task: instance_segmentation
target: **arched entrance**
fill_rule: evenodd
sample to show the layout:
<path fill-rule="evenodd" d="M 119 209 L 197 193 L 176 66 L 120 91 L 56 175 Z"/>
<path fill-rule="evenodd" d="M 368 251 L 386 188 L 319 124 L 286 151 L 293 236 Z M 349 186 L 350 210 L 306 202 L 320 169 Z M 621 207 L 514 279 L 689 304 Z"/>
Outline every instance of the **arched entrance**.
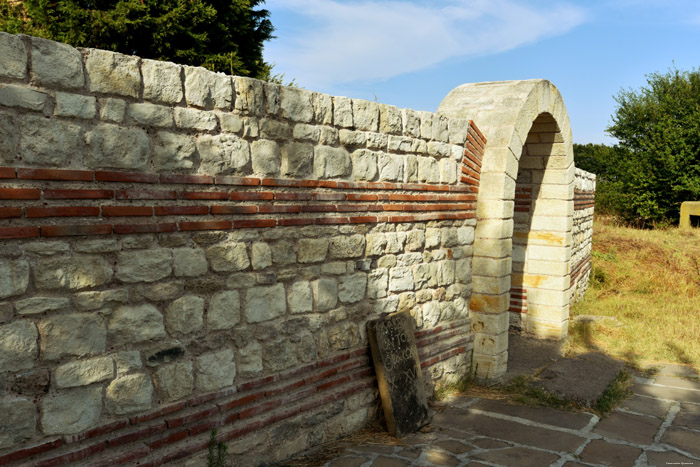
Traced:
<path fill-rule="evenodd" d="M 466 84 L 455 88 L 441 103 L 438 112 L 447 116 L 472 119 L 487 138 L 477 204 L 477 222 L 473 261 L 473 291 L 470 305 L 472 326 L 475 336 L 474 358 L 481 376 L 498 377 L 506 371 L 508 344 L 508 330 L 510 324 L 538 337 L 561 338 L 566 336 L 568 325 L 570 274 L 573 217 L 574 171 L 572 140 L 568 115 L 560 94 L 554 85 L 545 80 L 518 81 Z"/>

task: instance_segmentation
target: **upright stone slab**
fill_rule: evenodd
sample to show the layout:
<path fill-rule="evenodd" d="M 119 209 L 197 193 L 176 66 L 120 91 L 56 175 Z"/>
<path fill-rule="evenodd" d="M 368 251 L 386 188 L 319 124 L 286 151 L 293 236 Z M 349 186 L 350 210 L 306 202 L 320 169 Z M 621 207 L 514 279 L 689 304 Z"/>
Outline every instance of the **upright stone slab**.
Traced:
<path fill-rule="evenodd" d="M 400 312 L 367 323 L 370 344 L 387 426 L 391 434 L 399 436 L 414 432 L 429 422 L 427 398 L 425 392 L 415 339 L 413 319 L 408 312 Z"/>

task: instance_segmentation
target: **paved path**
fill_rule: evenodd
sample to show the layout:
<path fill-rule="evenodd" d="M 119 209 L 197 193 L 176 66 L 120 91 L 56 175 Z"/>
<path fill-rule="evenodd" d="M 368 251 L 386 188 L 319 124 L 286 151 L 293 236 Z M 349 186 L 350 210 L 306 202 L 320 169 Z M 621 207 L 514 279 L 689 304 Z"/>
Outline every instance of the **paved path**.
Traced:
<path fill-rule="evenodd" d="M 686 367 L 668 365 L 652 380 L 637 379 L 632 388 L 634 395 L 606 418 L 601 419 L 590 413 L 569 413 L 547 408 L 535 408 L 508 404 L 501 401 L 464 397 L 444 403 L 430 425 L 430 431 L 411 435 L 402 439 L 401 444 L 379 443 L 347 446 L 339 456 L 324 465 L 330 467 L 470 466 L 631 466 L 700 465 L 700 381 L 683 378 L 698 376 Z"/>

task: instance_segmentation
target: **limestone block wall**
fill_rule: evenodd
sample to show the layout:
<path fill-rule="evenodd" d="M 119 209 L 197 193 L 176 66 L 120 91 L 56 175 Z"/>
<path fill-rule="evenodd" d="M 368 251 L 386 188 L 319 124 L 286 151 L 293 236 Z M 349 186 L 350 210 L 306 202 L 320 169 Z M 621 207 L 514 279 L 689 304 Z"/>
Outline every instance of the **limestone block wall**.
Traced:
<path fill-rule="evenodd" d="M 210 430 L 216 428 L 234 460 L 273 462 L 361 427 L 377 409 L 375 380 L 368 353 L 365 322 L 384 313 L 407 310 L 414 318 L 424 378 L 431 387 L 463 376 L 473 344 L 469 307 L 477 193 L 485 139 L 473 122 L 214 73 L 206 70 L 91 49 L 78 49 L 42 39 L 0 33 L 0 408 L 0 464 L 63 465 L 68 463 L 157 465 L 187 458 L 200 463 L 206 454 Z"/>
<path fill-rule="evenodd" d="M 594 202 L 596 183 L 596 175 L 576 168 L 575 179 L 573 230 L 573 241 L 571 259 L 571 302 L 576 301 L 583 296 L 589 285 L 591 269 L 591 255 L 593 230 Z"/>

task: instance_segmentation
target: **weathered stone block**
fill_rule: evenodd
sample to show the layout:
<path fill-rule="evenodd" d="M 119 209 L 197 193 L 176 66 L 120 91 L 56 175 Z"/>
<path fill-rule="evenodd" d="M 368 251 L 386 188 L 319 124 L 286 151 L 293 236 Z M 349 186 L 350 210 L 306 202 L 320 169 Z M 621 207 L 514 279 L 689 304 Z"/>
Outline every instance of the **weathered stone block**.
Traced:
<path fill-rule="evenodd" d="M 69 314 L 65 315 L 57 315 L 40 321 L 38 327 L 41 338 L 41 354 L 43 359 L 54 360 L 67 356 L 75 356 L 79 357 L 104 353 L 106 344 L 106 330 L 102 318 L 96 314 Z"/>
<path fill-rule="evenodd" d="M 448 124 L 449 141 L 450 143 L 462 146 L 466 142 L 468 129 L 469 125 L 468 120 L 462 119 L 449 119 Z M 461 160 L 461 153 L 459 159 L 457 160 Z"/>
<path fill-rule="evenodd" d="M 388 139 L 387 146 L 388 150 L 398 152 L 413 152 L 413 141 L 410 137 L 400 136 L 396 136 L 390 135 Z"/>
<path fill-rule="evenodd" d="M 237 367 L 237 373 L 243 377 L 253 377 L 258 376 L 263 372 L 262 355 L 262 347 L 260 343 L 256 341 L 252 341 L 237 351 L 238 364 Z"/>
<path fill-rule="evenodd" d="M 103 98 L 99 99 L 100 111 L 100 118 L 104 121 L 109 121 L 117 123 L 121 123 L 123 121 L 126 110 L 126 103 L 124 100 L 115 98 Z"/>
<path fill-rule="evenodd" d="M 171 335 L 176 334 L 188 334 L 200 330 L 203 326 L 204 299 L 196 296 L 188 295 L 180 298 L 171 303 L 166 310 L 165 317 L 165 321 L 168 331 Z"/>
<path fill-rule="evenodd" d="M 236 271 L 247 269 L 250 264 L 245 244 L 243 243 L 226 243 L 212 246 L 207 249 L 206 254 L 212 269 L 217 272 Z"/>
<path fill-rule="evenodd" d="M 3 32 L 0 32 L 0 77 L 9 78 L 21 79 L 25 77 L 27 64 L 27 52 L 26 47 L 20 37 Z"/>
<path fill-rule="evenodd" d="M 0 88 L 0 105 L 8 107 L 18 107 L 30 110 L 39 111 L 43 111 L 48 99 L 48 95 L 25 87 L 14 85 L 5 85 Z"/>
<path fill-rule="evenodd" d="M 404 166 L 404 159 L 402 156 L 386 154 L 381 153 L 379 157 L 378 165 L 379 165 L 379 180 L 398 181 L 403 181 L 404 176 L 403 172 Z"/>
<path fill-rule="evenodd" d="M 251 263 L 254 270 L 261 270 L 266 268 L 272 265 L 272 256 L 270 248 L 267 243 L 261 242 L 253 243 L 251 250 Z"/>
<path fill-rule="evenodd" d="M 89 79 L 89 91 L 94 92 L 121 95 L 136 98 L 140 96 L 141 78 L 139 67 L 140 58 L 104 50 L 88 49 L 85 52 L 85 64 Z"/>
<path fill-rule="evenodd" d="M 151 378 L 145 374 L 133 374 L 120 377 L 110 383 L 105 392 L 105 408 L 111 413 L 117 415 L 127 414 L 146 410 L 151 407 L 153 389 Z"/>
<path fill-rule="evenodd" d="M 126 303 L 129 298 L 129 293 L 127 289 L 113 289 L 115 290 L 96 291 L 82 292 L 74 295 L 74 303 L 79 310 L 84 311 L 89 311 L 96 310 L 111 303 Z"/>
<path fill-rule="evenodd" d="M 357 235 L 345 236 L 335 236 L 330 239 L 329 250 L 330 258 L 338 259 L 349 258 L 357 258 L 363 256 L 365 249 L 365 239 L 364 235 L 355 234 Z"/>
<path fill-rule="evenodd" d="M 220 134 L 215 136 L 209 135 L 201 135 L 197 140 L 197 148 L 201 157 L 200 171 L 207 174 L 217 174 L 228 173 L 242 170 L 250 161 L 250 146 L 248 142 L 233 135 Z"/>
<path fill-rule="evenodd" d="M 233 102 L 233 85 L 231 81 L 231 77 L 221 73 L 216 73 L 200 67 L 195 67 L 185 66 L 185 97 L 188 104 L 199 107 L 209 109 L 215 108 L 220 109 L 230 110 Z"/>
<path fill-rule="evenodd" d="M 207 325 L 210 330 L 230 329 L 240 322 L 240 300 L 238 291 L 225 291 L 216 294 L 210 299 L 207 316 Z"/>
<path fill-rule="evenodd" d="M 172 252 L 168 249 L 153 249 L 148 251 L 148 254 L 138 250 L 121 252 L 118 257 L 116 278 L 125 283 L 153 282 L 169 276 L 172 271 L 172 265 L 173 261 Z"/>
<path fill-rule="evenodd" d="M 56 106 L 54 112 L 56 116 L 81 118 L 84 119 L 91 119 L 95 117 L 97 112 L 96 99 L 94 96 L 87 96 L 76 94 L 60 92 L 56 92 Z"/>
<path fill-rule="evenodd" d="M 2 112 L 0 112 L 0 134 L 4 135 L 0 140 L 0 163 L 7 165 L 11 165 L 15 164 L 15 159 L 17 151 L 17 144 L 19 132 L 17 128 L 17 120 L 13 114 Z"/>
<path fill-rule="evenodd" d="M 129 117 L 139 125 L 161 127 L 173 127 L 173 110 L 171 107 L 146 103 L 133 103 L 128 106 L 127 112 Z"/>
<path fill-rule="evenodd" d="M 369 181 L 374 180 L 377 174 L 377 159 L 378 153 L 365 149 L 360 149 L 352 153 L 352 158 L 353 178 L 357 180 L 364 180 Z"/>
<path fill-rule="evenodd" d="M 121 376 L 135 370 L 137 370 L 143 367 L 140 352 L 136 351 L 123 351 L 115 354 L 113 358 L 115 363 L 117 376 Z"/>
<path fill-rule="evenodd" d="M 32 81 L 44 86 L 75 89 L 83 87 L 85 80 L 83 73 L 82 60 L 81 54 L 75 49 L 69 45 L 40 38 L 32 37 L 32 62 L 31 77 Z"/>
<path fill-rule="evenodd" d="M 15 301 L 15 307 L 19 315 L 28 315 L 41 313 L 49 311 L 66 311 L 70 306 L 70 302 L 68 298 L 60 297 L 31 297 L 26 299 Z"/>
<path fill-rule="evenodd" d="M 290 87 L 281 87 L 281 104 L 282 116 L 287 119 L 294 121 L 305 122 L 312 122 L 314 115 L 314 110 L 312 102 L 312 92 L 298 88 Z"/>
<path fill-rule="evenodd" d="M 264 98 L 263 85 L 261 81 L 255 79 L 237 76 L 233 78 L 236 95 L 235 100 L 235 109 L 245 113 L 256 115 L 262 115 L 264 108 Z"/>
<path fill-rule="evenodd" d="M 74 434 L 79 433 L 95 426 L 99 419 L 102 408 L 102 387 L 95 386 L 86 388 L 77 388 L 46 397 L 42 400 L 42 415 L 41 425 L 45 435 Z"/>
<path fill-rule="evenodd" d="M 347 128 L 351 128 L 354 126 L 353 119 L 353 115 L 352 100 L 349 98 L 336 96 L 332 98 L 333 100 L 333 121 L 336 126 Z"/>
<path fill-rule="evenodd" d="M 193 392 L 194 382 L 192 362 L 179 362 L 159 367 L 155 373 L 155 385 L 161 397 L 167 402 L 175 401 L 188 396 Z"/>
<path fill-rule="evenodd" d="M 217 120 L 216 116 L 213 112 L 200 110 L 192 108 L 188 108 L 176 107 L 174 110 L 174 117 L 177 128 L 194 129 L 205 131 L 214 131 L 217 127 Z"/>
<path fill-rule="evenodd" d="M 329 243 L 328 239 L 324 238 L 314 239 L 309 239 L 303 238 L 298 240 L 297 245 L 297 255 L 299 263 L 308 263 L 324 261 L 327 255 Z"/>
<path fill-rule="evenodd" d="M 32 322 L 24 320 L 18 320 L 14 322 L 6 325 L 0 326 L 0 367 L 5 371 L 12 371 L 28 369 L 34 367 L 34 361 L 37 356 L 37 338 L 38 336 L 36 327 Z"/>
<path fill-rule="evenodd" d="M 133 306 L 122 306 L 116 309 L 111 317 L 109 324 L 109 331 L 111 339 L 115 345 L 129 344 L 159 338 L 166 337 L 165 329 L 163 323 L 163 315 L 153 305 L 147 304 Z"/>
<path fill-rule="evenodd" d="M 57 387 L 62 388 L 84 386 L 109 379 L 114 377 L 114 363 L 111 357 L 100 357 L 91 359 L 70 362 L 62 365 L 56 368 L 55 377 L 55 383 Z"/>
<path fill-rule="evenodd" d="M 313 163 L 314 155 L 313 144 L 293 142 L 284 145 L 282 149 L 282 174 L 291 177 L 302 177 L 310 175 L 313 169 Z"/>
<path fill-rule="evenodd" d="M 264 346 L 262 360 L 264 368 L 271 372 L 278 372 L 291 367 L 297 363 L 297 350 L 296 345 L 288 341 L 284 340 L 279 342 L 268 343 Z"/>
<path fill-rule="evenodd" d="M 228 113 L 219 112 L 215 114 L 218 116 L 219 121 L 222 131 L 226 132 L 235 133 L 240 133 L 243 128 L 243 121 L 240 116 Z"/>
<path fill-rule="evenodd" d="M 172 250 L 174 271 L 176 277 L 197 277 L 206 274 L 208 267 L 207 260 L 204 251 L 200 248 L 177 248 Z"/>
<path fill-rule="evenodd" d="M 338 296 L 339 300 L 344 303 L 355 303 L 363 299 L 365 295 L 367 284 L 367 274 L 360 272 L 354 274 L 340 277 L 339 281 Z"/>
<path fill-rule="evenodd" d="M 388 271 L 384 268 L 378 268 L 371 271 L 368 276 L 367 293 L 367 298 L 373 299 L 382 298 L 387 296 L 388 282 Z"/>
<path fill-rule="evenodd" d="M 173 63 L 156 60 L 143 59 L 141 65 L 144 86 L 143 93 L 143 98 L 146 100 L 166 104 L 176 104 L 182 102 L 183 93 L 181 75 L 182 71 L 182 67 Z"/>
<path fill-rule="evenodd" d="M 456 162 L 450 159 L 446 158 L 439 161 L 440 182 L 444 184 L 452 184 L 456 183 L 457 179 L 458 170 Z"/>
<path fill-rule="evenodd" d="M 364 132 L 344 129 L 339 130 L 339 138 L 341 145 L 346 146 L 364 146 L 366 142 L 366 133 Z"/>
<path fill-rule="evenodd" d="M 113 275 L 112 266 L 104 259 L 97 256 L 82 256 L 77 255 L 67 258 L 42 258 L 35 261 L 32 268 L 35 286 L 39 289 L 64 289 L 77 290 L 90 287 L 97 287 L 110 281 Z"/>
<path fill-rule="evenodd" d="M 35 433 L 36 421 L 36 410 L 33 403 L 25 398 L 11 397 L 0 399 L 0 411 L 3 415 L 0 421 L 0 449 L 8 448 L 18 445 L 24 441 L 33 437 Z M 0 36 L 0 53 L 3 53 L 2 42 L 2 36 Z"/>
<path fill-rule="evenodd" d="M 415 327 L 413 319 L 409 314 L 404 312 L 368 322 L 367 327 L 374 365 L 378 380 L 383 410 L 389 431 L 397 437 L 416 431 L 429 422 L 429 412 L 418 352 L 415 341 Z"/>
<path fill-rule="evenodd" d="M 197 358 L 197 388 L 202 391 L 210 391 L 215 390 L 232 385 L 236 374 L 236 366 L 233 360 L 234 354 L 232 348 L 219 351 L 203 355 Z"/>
<path fill-rule="evenodd" d="M 378 131 L 379 121 L 379 105 L 374 102 L 358 99 L 353 99 L 352 105 L 353 107 L 353 119 L 355 128 L 368 131 Z"/>
<path fill-rule="evenodd" d="M 49 256 L 68 252 L 70 248 L 68 243 L 60 241 L 49 241 L 43 242 L 37 242 L 29 243 L 24 246 L 26 252 Z"/>
<path fill-rule="evenodd" d="M 246 299 L 245 312 L 246 320 L 250 323 L 255 323 L 265 321 L 276 318 L 283 315 L 286 311 L 286 299 L 284 285 L 280 283 L 274 285 L 265 287 L 252 287 L 246 291 Z"/>
<path fill-rule="evenodd" d="M 23 259 L 11 260 L 3 259 L 0 263 L 0 299 L 22 294 L 26 291 L 29 280 L 29 273 L 30 269 L 27 261 Z"/>
<path fill-rule="evenodd" d="M 82 129 L 78 126 L 55 119 L 48 119 L 41 117 L 26 115 L 21 122 L 20 151 L 25 163 L 44 166 L 57 166 L 64 167 L 68 165 L 69 161 L 81 152 Z"/>
<path fill-rule="evenodd" d="M 332 124 L 333 116 L 333 104 L 332 97 L 327 94 L 313 92 L 312 100 L 314 109 L 314 120 L 318 123 L 328 125 Z"/>
<path fill-rule="evenodd" d="M 317 311 L 327 311 L 333 308 L 337 305 L 338 297 L 338 288 L 336 280 L 328 278 L 324 278 L 313 281 L 311 284 Z"/>
<path fill-rule="evenodd" d="M 312 290 L 309 282 L 305 281 L 294 282 L 289 288 L 287 295 L 287 302 L 290 312 L 295 314 L 298 313 L 305 313 L 313 311 L 313 299 Z"/>
<path fill-rule="evenodd" d="M 389 270 L 389 290 L 393 292 L 398 292 L 414 290 L 414 286 L 413 275 L 410 268 L 406 267 L 395 267 Z"/>
<path fill-rule="evenodd" d="M 85 140 L 90 150 L 86 162 L 90 168 L 112 168 L 136 170 L 144 170 L 149 162 L 151 151 L 149 137 L 145 131 L 137 128 L 127 128 L 111 124 L 106 123 L 98 125 L 91 131 L 86 134 Z"/>
<path fill-rule="evenodd" d="M 275 175 L 279 173 L 281 161 L 280 148 L 276 142 L 268 140 L 256 140 L 251 145 L 251 155 L 253 172 L 257 174 L 270 175 Z"/>
<path fill-rule="evenodd" d="M 418 157 L 418 179 L 421 181 L 431 183 L 438 183 L 440 180 L 440 176 L 438 164 L 436 160 L 430 157 Z"/>
<path fill-rule="evenodd" d="M 379 124 L 379 131 L 382 133 L 398 135 L 402 134 L 402 125 L 401 112 L 397 107 L 381 104 L 379 106 L 380 115 Z"/>

